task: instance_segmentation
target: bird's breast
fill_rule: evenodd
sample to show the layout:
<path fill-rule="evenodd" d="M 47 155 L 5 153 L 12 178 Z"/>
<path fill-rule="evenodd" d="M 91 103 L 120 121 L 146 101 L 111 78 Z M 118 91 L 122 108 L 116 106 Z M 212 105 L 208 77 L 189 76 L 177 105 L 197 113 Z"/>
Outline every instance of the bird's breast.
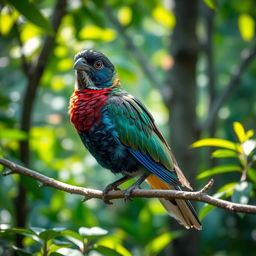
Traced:
<path fill-rule="evenodd" d="M 106 104 L 106 103 L 112 89 L 106 88 L 108 89 L 94 90 L 88 90 L 90 89 L 82 90 L 75 90 L 70 100 L 70 104 L 69 108 L 70 118 L 71 121 L 74 125 L 79 134 L 83 133 L 84 131 L 88 131 L 96 124 L 100 124 L 102 117 L 102 110 Z"/>

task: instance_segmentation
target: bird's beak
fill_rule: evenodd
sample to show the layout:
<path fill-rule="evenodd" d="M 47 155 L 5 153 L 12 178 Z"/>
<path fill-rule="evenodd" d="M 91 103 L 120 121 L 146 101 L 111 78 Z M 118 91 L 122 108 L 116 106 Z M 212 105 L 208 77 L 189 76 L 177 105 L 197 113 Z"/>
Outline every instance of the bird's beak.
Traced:
<path fill-rule="evenodd" d="M 73 68 L 76 70 L 78 70 L 89 71 L 90 69 L 90 67 L 87 63 L 86 65 L 86 61 L 82 58 L 79 58 L 79 60 L 78 58 L 74 64 Z"/>

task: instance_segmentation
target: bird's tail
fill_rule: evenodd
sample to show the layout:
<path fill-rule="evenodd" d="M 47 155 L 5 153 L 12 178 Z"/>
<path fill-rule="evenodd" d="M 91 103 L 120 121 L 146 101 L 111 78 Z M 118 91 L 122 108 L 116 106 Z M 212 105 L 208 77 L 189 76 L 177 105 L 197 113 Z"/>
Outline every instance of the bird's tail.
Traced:
<path fill-rule="evenodd" d="M 201 224 L 194 209 L 192 205 L 189 200 L 175 199 L 169 200 L 161 198 L 159 200 L 167 211 L 169 215 L 170 215 L 176 219 L 181 224 L 187 229 L 194 228 L 198 230 L 201 230 L 202 228 Z M 153 189 L 174 190 L 179 190 L 180 188 L 175 186 L 175 187 L 168 184 L 159 179 L 156 175 L 152 174 L 148 176 L 147 181 L 149 184 Z"/>

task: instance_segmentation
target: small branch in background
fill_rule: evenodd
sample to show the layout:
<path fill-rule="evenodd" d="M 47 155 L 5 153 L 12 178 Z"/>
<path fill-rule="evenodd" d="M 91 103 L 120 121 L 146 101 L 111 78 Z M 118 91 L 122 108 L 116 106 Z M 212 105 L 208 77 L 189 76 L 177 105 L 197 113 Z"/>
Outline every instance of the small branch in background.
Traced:
<path fill-rule="evenodd" d="M 61 23 L 61 21 L 66 12 L 67 0 L 57 0 L 52 16 L 51 24 L 54 32 L 54 36 L 47 35 L 44 40 L 42 45 L 42 49 L 39 55 L 35 64 L 28 64 L 24 55 L 22 55 L 22 68 L 27 78 L 27 85 L 25 90 L 23 102 L 22 107 L 21 119 L 20 124 L 20 129 L 28 134 L 31 127 L 31 122 L 34 104 L 40 81 L 45 69 L 54 46 L 55 40 L 56 35 Z M 17 196 L 14 200 L 15 209 L 16 213 L 16 225 L 20 227 L 25 227 L 26 223 L 27 213 L 27 206 L 26 191 L 22 183 L 19 183 L 18 188 L 18 192 Z M 19 148 L 20 152 L 20 160 L 28 167 L 30 163 L 29 139 L 20 142 Z M 18 235 L 16 240 L 16 244 L 18 247 L 22 247 L 22 237 Z M 18 27 L 16 23 L 16 30 L 18 37 L 19 44 L 22 48 L 22 42 L 20 37 Z"/>
<path fill-rule="evenodd" d="M 134 56 L 137 60 L 140 65 L 141 68 L 153 86 L 157 88 L 160 92 L 162 96 L 165 103 L 168 102 L 168 96 L 166 91 L 168 91 L 164 89 L 164 83 L 160 83 L 154 74 L 155 74 L 154 68 L 151 66 L 149 62 L 138 47 L 135 44 L 132 39 L 128 34 L 125 29 L 125 28 L 118 20 L 114 15 L 112 9 L 105 3 L 104 5 L 105 13 L 114 26 L 117 31 L 118 31 L 118 35 L 119 35 L 123 38 L 127 48 L 132 52 Z"/>
<path fill-rule="evenodd" d="M 153 198 L 178 199 L 182 199 L 198 201 L 204 202 L 230 211 L 237 212 L 241 212 L 251 214 L 256 214 L 256 206 L 233 203 L 228 201 L 215 198 L 206 194 L 206 193 L 213 185 L 214 182 L 212 178 L 201 190 L 194 192 L 181 191 L 171 190 L 153 190 L 135 189 L 132 193 L 131 197 Z M 103 192 L 99 190 L 80 187 L 67 184 L 41 174 L 30 169 L 29 169 L 3 158 L 0 158 L 0 164 L 12 170 L 3 173 L 4 176 L 12 174 L 20 174 L 28 176 L 32 178 L 41 182 L 45 186 L 51 187 L 73 194 L 78 194 L 84 196 L 86 200 L 90 199 L 95 198 L 103 200 Z M 108 193 L 107 198 L 109 200 L 121 198 L 125 198 L 125 194 L 124 191 L 113 191 Z"/>
<path fill-rule="evenodd" d="M 256 46 L 254 45 L 249 49 L 244 50 L 241 54 L 241 62 L 239 66 L 237 67 L 235 71 L 231 77 L 229 82 L 225 89 L 224 90 L 216 99 L 212 105 L 212 107 L 209 112 L 207 117 L 203 123 L 200 128 L 200 130 L 203 130 L 209 128 L 212 124 L 216 117 L 220 108 L 221 108 L 225 101 L 231 93 L 233 89 L 237 86 L 242 75 L 245 70 L 254 59 L 256 56 Z"/>
<path fill-rule="evenodd" d="M 18 44 L 20 48 L 21 53 L 21 57 L 22 69 L 27 78 L 31 77 L 30 76 L 30 70 L 31 66 L 30 66 L 31 64 L 26 60 L 26 56 L 24 54 L 23 49 L 23 45 L 20 34 L 19 28 L 17 22 L 14 23 L 14 28 L 16 33 Z"/>

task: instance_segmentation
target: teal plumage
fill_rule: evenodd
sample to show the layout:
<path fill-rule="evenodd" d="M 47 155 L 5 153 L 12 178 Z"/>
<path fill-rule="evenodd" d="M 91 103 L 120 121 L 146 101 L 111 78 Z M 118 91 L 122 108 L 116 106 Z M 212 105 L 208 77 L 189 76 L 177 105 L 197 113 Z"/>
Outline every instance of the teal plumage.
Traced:
<path fill-rule="evenodd" d="M 71 99 L 70 108 L 71 120 L 76 128 L 85 146 L 102 166 L 110 170 L 114 173 L 121 173 L 125 176 L 114 183 L 107 186 L 103 193 L 106 195 L 108 191 L 114 189 L 123 182 L 132 177 L 141 175 L 137 182 L 125 192 L 128 198 L 133 189 L 137 187 L 145 178 L 152 188 L 157 189 L 178 189 L 182 186 L 192 189 L 189 183 L 180 169 L 173 155 L 169 146 L 161 133 L 156 126 L 153 118 L 144 105 L 136 98 L 121 88 L 118 76 L 113 65 L 106 56 L 101 53 L 94 50 L 86 50 L 75 56 L 75 63 L 74 67 L 77 71 L 77 89 L 74 93 Z M 201 224 L 190 202 L 182 200 L 171 200 L 159 199 L 170 214 L 174 217 L 187 228 L 193 227 L 197 229 L 201 229 Z"/>

